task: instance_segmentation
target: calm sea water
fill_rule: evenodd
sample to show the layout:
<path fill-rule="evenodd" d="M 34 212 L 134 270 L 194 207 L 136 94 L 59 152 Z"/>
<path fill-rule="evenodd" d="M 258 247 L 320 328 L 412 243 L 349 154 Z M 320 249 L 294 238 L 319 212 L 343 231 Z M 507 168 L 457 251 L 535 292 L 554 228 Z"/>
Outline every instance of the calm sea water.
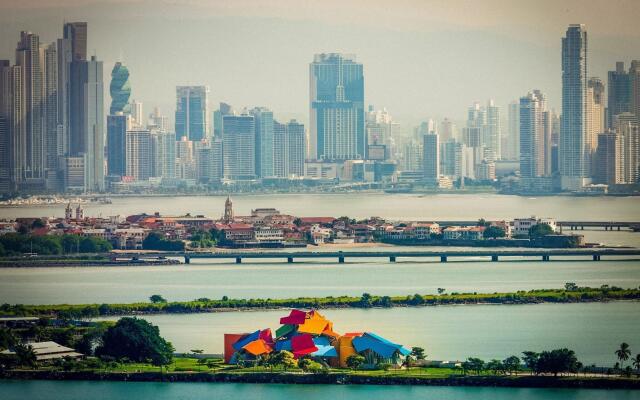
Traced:
<path fill-rule="evenodd" d="M 334 323 L 334 329 L 338 332 L 371 331 L 409 347 L 414 346 L 424 347 L 430 359 L 445 360 L 465 359 L 473 355 L 488 360 L 494 358 L 502 359 L 526 350 L 539 351 L 545 349 L 564 347 L 572 348 L 584 364 L 612 365 L 616 362 L 614 352 L 620 343 L 625 341 L 630 344 L 634 355 L 640 351 L 640 302 L 616 302 L 614 303 L 569 304 L 448 306 L 411 308 L 326 310 L 322 313 Z M 224 333 L 250 332 L 268 327 L 274 329 L 279 328 L 278 319 L 288 311 L 276 310 L 272 311 L 241 312 L 177 315 L 150 315 L 143 318 L 159 326 L 161 334 L 173 343 L 178 351 L 188 351 L 192 349 L 202 349 L 210 353 L 222 353 Z"/>
<path fill-rule="evenodd" d="M 436 293 L 439 287 L 451 292 L 488 292 L 563 287 L 566 282 L 574 282 L 582 286 L 598 287 L 603 284 L 614 285 L 627 288 L 640 286 L 640 261 L 553 261 L 544 263 L 539 261 L 464 261 L 443 263 L 425 260 L 421 261 L 411 259 L 390 263 L 385 260 L 367 259 L 350 261 L 340 265 L 334 260 L 316 260 L 290 264 L 265 261 L 237 264 L 198 260 L 189 265 L 145 267 L 104 267 L 0 268 L 0 303 L 47 304 L 74 303 L 107 303 L 145 301 L 153 294 L 160 294 L 169 300 L 178 301 L 192 300 L 200 297 L 219 298 L 225 295 L 234 298 L 284 298 L 306 296 L 360 295 L 364 292 L 381 295 L 395 295 Z"/>
<path fill-rule="evenodd" d="M 358 193 L 352 194 L 249 195 L 233 196 L 235 215 L 248 215 L 251 209 L 262 207 L 274 207 L 285 213 L 302 216 L 335 216 L 346 215 L 356 218 L 378 216 L 392 219 L 439 220 L 473 220 L 483 217 L 489 219 L 509 219 L 534 215 L 570 220 L 576 219 L 609 221 L 614 220 L 640 220 L 640 197 L 580 197 L 560 196 L 530 197 L 490 194 L 467 195 L 441 194 L 437 195 Z M 217 217 L 223 214 L 225 196 L 169 196 L 165 197 L 113 197 L 113 204 L 89 204 L 85 206 L 85 215 L 92 216 L 128 215 L 141 212 L 151 213 L 156 211 L 169 215 L 189 213 Z M 9 208 L 0 208 L 0 218 L 23 216 L 64 216 L 64 205 L 56 206 Z"/>
<path fill-rule="evenodd" d="M 457 400 L 504 400 L 516 398 L 524 400 L 596 400 L 605 399 L 618 400 L 637 399 L 637 392 L 626 390 L 606 391 L 602 390 L 545 389 L 495 388 L 455 387 L 381 386 L 354 385 L 350 386 L 330 385 L 307 385 L 208 383 L 169 383 L 113 382 L 51 381 L 0 381 L 0 394 L 4 400 L 80 400 L 89 399 L 98 400 L 143 399 L 166 400 L 198 399 L 209 398 L 219 400 L 254 399 L 266 400 L 285 399 L 327 400 L 354 400 L 358 399 L 377 400 L 402 399 Z"/>

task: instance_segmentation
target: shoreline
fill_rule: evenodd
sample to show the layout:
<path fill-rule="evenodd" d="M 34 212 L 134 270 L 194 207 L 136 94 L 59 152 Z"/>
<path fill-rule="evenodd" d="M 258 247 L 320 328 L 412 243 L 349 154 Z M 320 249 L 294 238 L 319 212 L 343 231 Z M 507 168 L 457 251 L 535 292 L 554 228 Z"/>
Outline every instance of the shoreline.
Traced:
<path fill-rule="evenodd" d="M 124 304 L 68 304 L 46 305 L 4 305 L 3 313 L 7 315 L 24 316 L 63 316 L 73 319 L 122 316 L 131 315 L 185 314 L 227 312 L 262 311 L 296 308 L 319 309 L 359 309 L 436 306 L 449 305 L 514 305 L 556 303 L 587 303 L 621 301 L 640 301 L 640 288 L 631 289 L 611 288 L 584 288 L 569 289 L 543 289 L 526 291 L 499 293 L 464 293 L 391 296 L 381 296 L 371 295 L 359 297 L 353 296 L 293 298 L 289 299 L 229 299 L 217 300 L 205 299 L 189 301 L 154 303 L 145 302 Z"/>
<path fill-rule="evenodd" d="M 239 373 L 217 372 L 212 373 L 204 372 L 140 372 L 136 373 L 126 372 L 106 372 L 84 371 L 67 372 L 57 371 L 37 371 L 6 371 L 0 374 L 0 379 L 11 380 L 101 381 L 166 382 L 194 382 L 264 384 L 292 384 L 371 385 L 458 386 L 483 387 L 546 388 L 603 389 L 615 389 L 640 390 L 640 379 L 615 377 L 543 376 L 468 376 L 430 377 L 401 376 L 401 373 L 378 376 L 343 373 L 309 374 L 273 372 L 243 372 Z"/>

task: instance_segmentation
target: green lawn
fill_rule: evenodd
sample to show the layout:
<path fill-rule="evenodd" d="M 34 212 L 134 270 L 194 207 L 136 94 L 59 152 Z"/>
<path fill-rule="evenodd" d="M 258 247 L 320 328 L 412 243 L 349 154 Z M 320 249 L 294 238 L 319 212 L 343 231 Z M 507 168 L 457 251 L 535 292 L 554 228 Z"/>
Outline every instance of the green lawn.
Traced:
<path fill-rule="evenodd" d="M 271 368 L 260 366 L 240 368 L 233 366 L 224 364 L 222 359 L 212 359 L 213 363 L 211 368 L 205 364 L 198 363 L 199 360 L 194 358 L 174 358 L 174 362 L 163 371 L 174 372 L 213 372 L 244 373 L 270 373 L 268 372 L 280 373 L 285 372 L 281 367 L 271 369 Z M 409 369 L 393 370 L 364 370 L 354 371 L 347 369 L 331 368 L 328 373 L 342 373 L 367 376 L 375 376 L 422 377 L 426 376 L 433 377 L 447 377 L 458 373 L 454 370 L 449 368 L 413 367 Z M 115 372 L 159 372 L 159 367 L 144 363 L 129 363 L 125 364 L 120 364 L 115 368 L 108 370 Z M 302 372 L 297 368 L 291 368 L 287 372 Z"/>

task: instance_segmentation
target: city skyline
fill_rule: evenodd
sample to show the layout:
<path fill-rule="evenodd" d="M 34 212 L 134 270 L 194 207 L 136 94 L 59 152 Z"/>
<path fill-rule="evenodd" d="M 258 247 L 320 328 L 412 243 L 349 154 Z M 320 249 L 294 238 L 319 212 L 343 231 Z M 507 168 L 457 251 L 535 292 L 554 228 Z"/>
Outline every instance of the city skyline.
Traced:
<path fill-rule="evenodd" d="M 88 2 L 63 1 L 56 13 L 44 6 L 27 3 L 18 6 L 0 5 L 8 11 L 0 20 L 0 52 L 15 47 L 15 30 L 30 30 L 39 33 L 43 43 L 53 39 L 64 17 L 88 21 L 93 32 L 89 37 L 89 53 L 98 52 L 107 66 L 120 60 L 130 68 L 133 97 L 152 107 L 157 106 L 172 119 L 171 111 L 174 106 L 175 85 L 207 85 L 211 87 L 211 104 L 222 101 L 245 106 L 267 106 L 285 119 L 293 117 L 308 125 L 306 99 L 307 79 L 303 64 L 316 53 L 337 51 L 356 54 L 365 67 L 367 86 L 364 102 L 389 109 L 407 127 L 427 117 L 463 120 L 463 110 L 467 103 L 492 97 L 502 109 L 534 86 L 548 94 L 550 108 L 560 109 L 560 74 L 556 69 L 561 35 L 570 23 L 584 22 L 590 33 L 590 74 L 605 79 L 613 60 L 629 62 L 640 50 L 636 32 L 625 24 L 638 6 L 627 1 L 600 11 L 621 22 L 612 27 L 605 26 L 594 14 L 580 9 L 575 1 L 566 3 L 566 12 L 542 18 L 540 11 L 531 10 L 532 20 L 544 25 L 544 29 L 532 31 L 532 24 L 518 7 L 503 5 L 497 15 L 474 23 L 463 11 L 457 16 L 452 12 L 463 8 L 463 3 L 454 3 L 449 11 L 437 3 L 430 6 L 429 27 L 409 23 L 426 12 L 414 2 L 403 3 L 388 11 L 389 17 L 384 20 L 367 11 L 361 20 L 355 18 L 354 4 L 346 5 L 342 16 L 333 21 L 327 14 L 327 6 L 311 5 L 290 13 L 282 13 L 284 1 L 266 9 L 246 1 L 222 10 L 218 3 L 195 2 L 178 8 L 165 3 L 119 2 L 117 7 Z M 131 19 L 141 13 L 157 18 L 174 31 L 179 30 L 182 37 L 195 36 L 210 38 L 198 51 L 200 62 L 189 66 L 189 78 L 185 78 L 183 71 L 195 48 L 185 42 L 178 43 L 155 26 Z M 249 22 L 253 31 L 270 40 L 269 54 L 264 54 L 265 47 L 258 48 L 245 39 Z M 398 67 L 389 63 L 394 59 L 402 59 L 397 52 L 411 50 L 412 63 L 405 65 L 407 73 L 397 74 Z M 171 49 L 172 62 L 168 64 L 157 59 L 166 56 L 165 47 Z M 272 62 L 260 62 L 260 69 L 250 60 L 253 55 Z M 251 83 L 239 88 L 229 84 L 238 79 Z M 287 76 L 287 86 L 275 75 L 278 71 Z M 295 33 L 295 42 L 284 40 L 288 33 Z M 347 28 L 344 19 L 350 19 L 355 27 Z M 215 22 L 204 26 L 201 22 L 207 18 Z M 233 36 L 219 31 L 233 28 Z M 372 3 L 371 10 L 379 10 L 380 4 Z M 495 85 L 495 76 L 500 76 L 500 85 Z M 474 61 L 474 69 L 469 65 L 469 57 Z M 111 29 L 108 23 L 112 23 L 119 29 Z M 123 40 L 128 35 L 136 41 Z M 178 15 L 189 23 L 179 22 Z M 310 23 L 300 25 L 306 17 Z M 276 39 L 283 39 L 286 48 Z M 485 15 L 486 9 L 476 10 Z"/>
<path fill-rule="evenodd" d="M 106 116 L 104 62 L 89 50 L 94 27 L 85 21 L 65 22 L 61 38 L 49 44 L 36 32 L 21 30 L 15 53 L 15 68 L 9 60 L 1 63 L 2 91 L 0 113 L 4 157 L 10 162 L 1 169 L 2 192 L 6 194 L 73 191 L 90 192 L 167 189 L 181 186 L 213 191 L 231 183 L 265 188 L 276 183 L 291 190 L 297 185 L 376 184 L 380 190 L 412 190 L 415 183 L 424 189 L 465 189 L 465 178 L 471 186 L 484 185 L 495 190 L 521 193 L 571 191 L 608 192 L 608 185 L 624 185 L 616 190 L 632 193 L 640 171 L 639 159 L 640 61 L 634 58 L 627 72 L 622 61 L 615 60 L 615 71 L 608 70 L 606 82 L 590 70 L 592 36 L 585 24 L 569 24 L 561 41 L 560 61 L 562 114 L 551 107 L 549 95 L 537 86 L 534 93 L 541 104 L 532 106 L 525 96 L 509 104 L 506 122 L 493 95 L 467 105 L 467 120 L 457 126 L 454 118 L 425 118 L 417 125 L 409 126 L 386 108 L 376 107 L 366 97 L 369 80 L 366 65 L 354 54 L 336 51 L 317 53 L 308 62 L 308 124 L 285 123 L 287 113 L 275 113 L 270 104 L 233 107 L 227 102 L 214 107 L 209 84 L 175 85 L 175 120 L 172 128 L 167 115 L 173 114 L 152 104 L 153 112 L 145 114 L 142 100 L 130 100 L 136 77 L 154 74 L 132 74 L 130 64 L 115 62 L 108 90 L 112 100 Z M 602 137 L 603 149 L 598 151 L 601 134 L 617 133 L 618 138 Z M 288 78 L 281 73 L 272 75 L 271 82 Z M 502 75 L 494 79 L 494 87 L 501 87 Z M 382 80 L 394 89 L 394 77 Z M 256 71 L 269 68 L 262 62 Z"/>

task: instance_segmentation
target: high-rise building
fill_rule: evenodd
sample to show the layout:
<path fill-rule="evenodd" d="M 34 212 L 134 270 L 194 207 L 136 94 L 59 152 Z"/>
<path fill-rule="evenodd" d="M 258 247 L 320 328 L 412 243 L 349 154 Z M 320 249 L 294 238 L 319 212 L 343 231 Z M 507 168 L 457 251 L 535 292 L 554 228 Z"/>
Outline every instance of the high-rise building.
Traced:
<path fill-rule="evenodd" d="M 46 163 L 46 146 L 44 130 L 44 79 L 39 36 L 32 33 L 22 31 L 16 51 L 16 65 L 20 66 L 23 71 L 25 104 L 26 132 L 26 143 L 25 184 L 39 186 L 44 183 Z"/>
<path fill-rule="evenodd" d="M 153 167 L 152 160 L 151 134 L 149 130 L 143 129 L 136 129 L 126 131 L 126 175 L 133 178 L 136 181 L 147 181 L 152 175 L 152 171 Z"/>
<path fill-rule="evenodd" d="M 587 133 L 587 47 L 587 33 L 584 25 L 570 25 L 562 42 L 562 122 L 560 138 L 559 157 L 561 184 L 562 189 L 569 190 L 579 190 L 589 183 L 590 170 L 590 146 Z"/>
<path fill-rule="evenodd" d="M 440 148 L 438 134 L 427 134 L 423 136 L 423 178 L 426 183 L 433 184 L 437 184 L 440 174 Z"/>
<path fill-rule="evenodd" d="M 288 155 L 286 125 L 278 122 L 279 121 L 274 121 L 273 128 L 273 136 L 274 150 L 275 148 L 273 159 L 274 177 L 283 178 L 287 177 L 287 167 L 286 163 Z"/>
<path fill-rule="evenodd" d="M 519 109 L 520 113 L 519 121 L 520 123 L 520 174 L 522 178 L 534 178 L 546 176 L 550 175 L 550 148 L 551 142 L 545 96 L 539 91 L 535 90 L 520 99 Z"/>
<path fill-rule="evenodd" d="M 126 163 L 127 141 L 127 132 L 129 116 L 120 112 L 116 115 L 111 115 L 107 116 L 107 173 L 109 176 L 120 177 L 127 175 Z"/>
<path fill-rule="evenodd" d="M 197 178 L 200 183 L 208 183 L 219 182 L 223 177 L 223 164 L 222 141 L 220 138 L 214 138 L 212 141 L 204 140 L 196 144 L 196 152 Z"/>
<path fill-rule="evenodd" d="M 460 178 L 462 175 L 462 169 L 464 145 L 454 139 L 450 139 L 440 144 L 440 171 L 441 175 L 456 179 Z"/>
<path fill-rule="evenodd" d="M 495 105 L 493 100 L 489 100 L 486 107 L 486 118 L 482 134 L 483 137 L 482 142 L 485 147 L 490 150 L 492 160 L 496 160 L 501 158 L 501 132 L 500 109 Z"/>
<path fill-rule="evenodd" d="M 168 120 L 167 116 L 161 114 L 158 107 L 154 107 L 154 111 L 149 116 L 147 126 L 150 129 L 154 129 L 160 131 L 165 132 L 169 131 Z M 175 134 L 174 136 L 174 142 L 175 140 Z"/>
<path fill-rule="evenodd" d="M 224 179 L 229 181 L 246 180 L 251 180 L 256 178 L 255 160 L 255 120 L 252 115 L 245 114 L 241 115 L 223 115 L 223 159 Z"/>
<path fill-rule="evenodd" d="M 287 164 L 286 176 L 290 178 L 293 177 L 304 177 L 304 169 L 306 142 L 306 135 L 304 125 L 294 120 L 290 120 L 286 125 L 286 136 Z"/>
<path fill-rule="evenodd" d="M 501 156 L 501 131 L 500 112 L 499 107 L 495 106 L 493 100 L 489 100 L 485 107 L 476 102 L 468 109 L 467 120 L 466 126 L 463 130 L 463 141 L 468 147 L 477 148 L 490 162 L 494 162 Z"/>
<path fill-rule="evenodd" d="M 274 154 L 275 150 L 274 143 L 274 125 L 273 112 L 264 107 L 256 107 L 249 112 L 254 117 L 255 125 L 255 159 L 256 175 L 261 178 L 268 177 L 274 177 Z"/>
<path fill-rule="evenodd" d="M 44 127 L 46 148 L 45 151 L 47 181 L 55 180 L 56 172 L 58 165 L 58 157 L 62 155 L 59 151 L 58 140 L 58 63 L 57 47 L 55 42 L 47 45 L 44 49 Z M 51 188 L 55 188 L 54 184 Z"/>
<path fill-rule="evenodd" d="M 130 113 L 129 99 L 131 91 L 129 80 L 129 69 L 120 62 L 116 62 L 111 73 L 110 94 L 112 99 L 110 109 L 110 114 L 114 115 L 119 112 L 126 113 Z"/>
<path fill-rule="evenodd" d="M 454 122 L 447 118 L 444 118 L 440 125 L 440 129 L 439 132 L 440 138 L 443 143 L 448 141 L 452 139 L 457 139 L 456 126 Z"/>
<path fill-rule="evenodd" d="M 175 178 L 176 158 L 176 142 L 174 133 L 162 130 L 154 127 L 151 131 L 152 161 L 153 166 L 152 171 L 152 176 L 157 177 L 170 179 Z"/>
<path fill-rule="evenodd" d="M 57 40 L 58 72 L 58 98 L 57 102 L 58 108 L 57 114 L 58 132 L 57 145 L 58 143 L 58 153 L 63 156 L 69 155 L 70 127 L 69 115 L 70 105 L 70 75 L 71 71 L 70 67 L 72 60 L 72 40 L 63 38 Z"/>
<path fill-rule="evenodd" d="M 130 111 L 132 117 L 132 121 L 135 126 L 139 128 L 146 129 L 146 123 L 143 116 L 143 106 L 142 102 L 135 100 L 131 100 Z"/>
<path fill-rule="evenodd" d="M 177 141 L 184 135 L 191 141 L 198 141 L 208 138 L 210 134 L 208 104 L 209 88 L 205 86 L 176 86 L 176 93 L 175 132 Z"/>
<path fill-rule="evenodd" d="M 70 109 L 69 156 L 74 157 L 85 157 L 85 191 L 104 191 L 104 148 L 103 63 L 92 56 L 90 61 L 72 61 L 70 71 L 71 80 L 70 89 Z"/>
<path fill-rule="evenodd" d="M 0 64 L 0 83 L 2 87 L 2 98 L 0 102 L 0 110 L 4 115 L 6 146 L 5 152 L 8 158 L 8 175 L 7 184 L 9 192 L 17 191 L 23 183 L 25 175 L 27 154 L 26 137 L 26 107 L 24 75 L 24 71 L 22 67 L 16 65 L 11 67 L 8 61 L 2 61 Z"/>
<path fill-rule="evenodd" d="M 72 59 L 69 61 L 87 61 L 87 22 L 70 22 L 64 24 L 64 39 L 70 40 Z"/>
<path fill-rule="evenodd" d="M 12 156 L 12 132 L 11 130 L 13 101 L 12 88 L 12 68 L 9 60 L 0 60 L 0 194 L 12 193 L 15 189 L 14 182 L 12 178 L 12 172 L 16 166 L 11 164 Z"/>
<path fill-rule="evenodd" d="M 624 68 L 624 62 L 621 61 L 617 62 L 615 71 L 608 71 L 608 93 L 607 116 L 607 128 L 613 128 L 615 116 L 622 113 L 631 111 L 631 92 L 630 77 Z"/>
<path fill-rule="evenodd" d="M 630 112 L 634 113 L 640 122 L 640 60 L 632 60 L 631 65 L 629 72 L 629 77 L 631 89 L 630 90 Z"/>
<path fill-rule="evenodd" d="M 634 114 L 629 112 L 625 112 L 617 115 L 614 119 L 614 124 L 615 132 L 619 135 L 622 142 L 622 154 L 621 158 L 622 168 L 622 183 L 632 184 L 640 182 L 640 122 Z"/>
<path fill-rule="evenodd" d="M 335 161 L 354 159 L 364 159 L 366 155 L 366 140 L 364 106 L 364 85 L 363 66 L 355 61 L 355 56 L 343 54 L 330 53 L 328 54 L 316 54 L 310 66 L 310 141 L 309 145 L 310 153 L 309 157 L 313 159 Z"/>
<path fill-rule="evenodd" d="M 606 184 L 610 185 L 623 183 L 623 145 L 622 136 L 614 132 L 601 133 L 597 136 L 598 140 L 595 158 L 595 169 L 594 182 L 600 184 Z"/>
<path fill-rule="evenodd" d="M 175 174 L 177 179 L 196 179 L 196 167 L 193 142 L 188 140 L 186 136 L 182 136 L 180 140 L 176 142 L 175 151 Z"/>
<path fill-rule="evenodd" d="M 598 143 L 598 135 L 604 132 L 605 128 L 605 89 L 602 80 L 596 77 L 593 77 L 588 80 L 587 89 L 587 134 L 591 153 L 595 153 Z"/>
<path fill-rule="evenodd" d="M 519 119 L 520 117 L 519 102 L 513 100 L 508 107 L 508 131 L 506 136 L 505 134 L 504 146 L 502 147 L 504 159 L 513 160 L 519 160 L 520 154 L 520 123 Z"/>

